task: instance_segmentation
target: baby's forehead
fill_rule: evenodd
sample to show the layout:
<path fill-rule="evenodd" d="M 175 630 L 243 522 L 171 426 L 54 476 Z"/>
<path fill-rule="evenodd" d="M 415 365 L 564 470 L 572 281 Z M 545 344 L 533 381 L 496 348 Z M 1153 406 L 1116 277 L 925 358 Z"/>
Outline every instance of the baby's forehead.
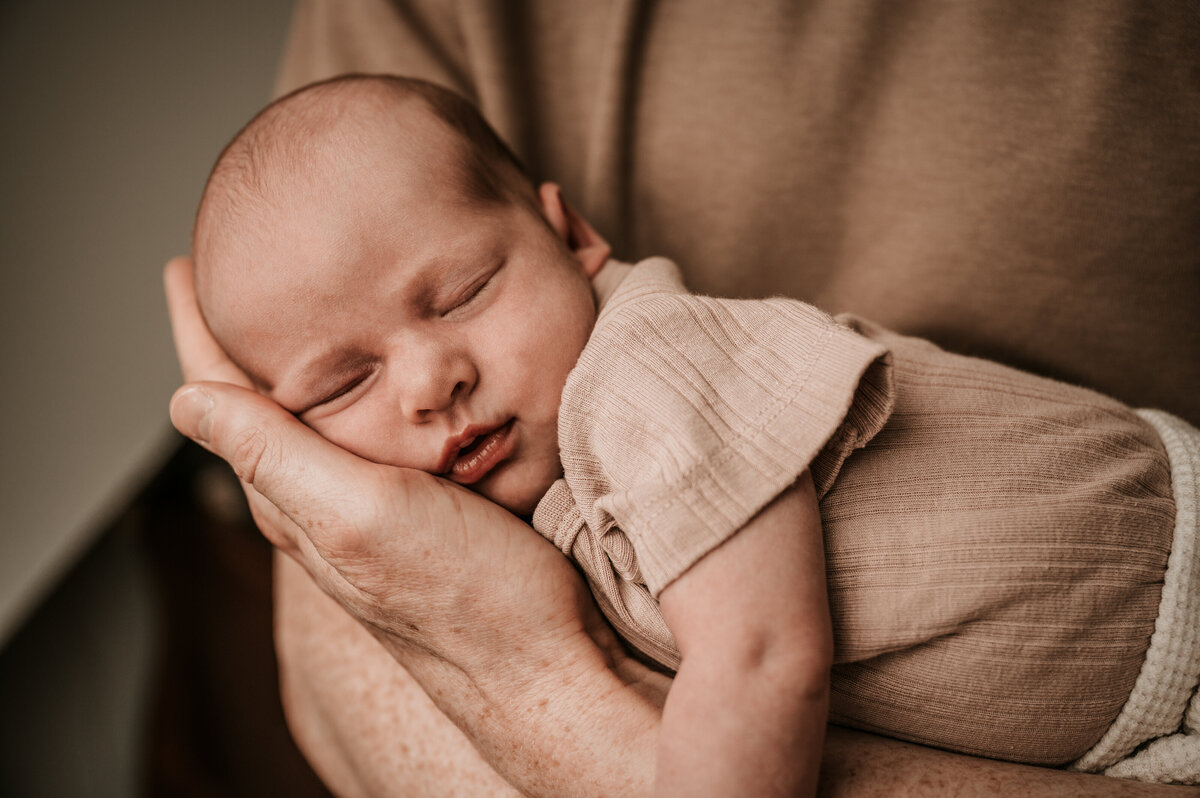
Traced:
<path fill-rule="evenodd" d="M 270 217 L 283 209 L 291 211 L 329 207 L 345 184 L 382 175 L 393 181 L 411 180 L 417 175 L 427 191 L 459 197 L 466 205 L 476 201 L 469 146 L 417 99 L 404 103 L 403 114 L 391 113 L 330 114 L 331 108 L 300 118 L 283 113 L 268 116 L 236 139 L 225 151 L 210 176 L 197 217 L 194 245 L 198 251 L 221 235 L 252 239 L 255 228 L 274 222 Z M 377 191 L 387 189 L 387 181 L 372 180 L 364 189 Z"/>
<path fill-rule="evenodd" d="M 285 288 L 300 281 L 300 275 L 271 255 L 279 252 L 280 237 L 289 237 L 287 250 L 310 252 L 330 246 L 330 238 L 347 234 L 345 205 L 358 207 L 364 194 L 370 202 L 416 203 L 431 193 L 458 198 L 454 205 L 479 206 L 468 187 L 470 146 L 419 98 L 400 99 L 369 84 L 310 92 L 290 103 L 270 108 L 250 123 L 222 153 L 205 189 L 194 230 L 193 249 L 197 266 L 197 287 L 201 301 L 231 324 L 254 316 L 242 300 L 247 281 L 252 280 L 260 287 Z M 420 184 L 421 192 L 389 190 L 401 182 Z M 405 208 L 393 205 L 390 210 L 402 213 Z M 355 233 L 372 232 L 359 227 Z"/>

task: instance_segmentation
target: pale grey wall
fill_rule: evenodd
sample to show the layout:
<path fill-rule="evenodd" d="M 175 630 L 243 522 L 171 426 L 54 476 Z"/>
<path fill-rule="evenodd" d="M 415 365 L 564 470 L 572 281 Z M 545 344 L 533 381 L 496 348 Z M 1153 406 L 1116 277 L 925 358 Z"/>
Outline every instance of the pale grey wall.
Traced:
<path fill-rule="evenodd" d="M 187 250 L 189 223 L 205 174 L 221 145 L 269 96 L 292 0 L 189 0 L 107 0 L 103 2 L 10 0 L 0 6 L 0 264 L 4 276 L 0 298 L 0 440 L 4 452 L 0 486 L 0 643 L 14 624 L 81 549 L 89 534 L 129 496 L 140 475 L 157 463 L 167 439 L 166 401 L 178 381 L 161 293 L 160 270 L 168 256 Z"/>
<path fill-rule="evenodd" d="M 115 537 L 72 573 L 70 569 L 174 442 L 166 417 L 166 401 L 178 381 L 161 294 L 160 267 L 169 256 L 187 250 L 189 222 L 207 170 L 223 142 L 268 98 L 292 0 L 106 0 L 0 1 L 0 242 L 0 527 L 0 647 L 68 572 L 72 578 L 37 619 L 42 627 L 20 637 L 34 641 L 7 658 L 0 716 L 9 754 L 0 764 L 4 784 L 24 795 L 116 796 L 134 794 L 135 742 L 152 627 L 144 579 L 128 542 Z M 58 632 L 70 617 L 70 639 Z"/>

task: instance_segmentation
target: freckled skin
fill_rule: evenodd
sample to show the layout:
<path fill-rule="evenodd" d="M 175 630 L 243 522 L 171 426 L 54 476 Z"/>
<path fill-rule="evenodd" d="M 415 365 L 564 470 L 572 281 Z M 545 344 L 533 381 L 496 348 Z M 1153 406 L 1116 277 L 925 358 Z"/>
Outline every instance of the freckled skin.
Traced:
<path fill-rule="evenodd" d="M 911 795 L 946 795 L 958 798 L 991 798 L 995 796 L 1036 796 L 1042 798 L 1113 798 L 1120 796 L 1180 796 L 1198 794 L 1194 788 L 1140 783 L 1098 775 L 1083 774 L 958 755 L 831 726 L 827 735 L 818 796 L 822 798 L 863 798 Z"/>
<path fill-rule="evenodd" d="M 412 114 L 410 138 L 398 138 L 394 122 L 380 131 L 363 124 L 364 146 L 318 153 L 303 175 L 279 175 L 267 202 L 257 202 L 219 233 L 202 262 L 201 304 L 213 334 L 236 362 L 261 382 L 269 395 L 331 441 L 371 461 L 437 473 L 447 441 L 470 424 L 490 429 L 512 421 L 514 451 L 471 488 L 519 515 L 528 515 L 560 471 L 556 416 L 564 382 L 586 341 L 596 316 L 588 272 L 567 242 L 569 235 L 546 221 L 562 210 L 556 193 L 541 193 L 542 214 L 529 202 L 485 205 L 465 200 L 449 174 L 457 152 L 429 114 Z M 312 369 L 311 363 L 332 351 L 342 353 Z M 315 404 L 348 385 L 351 389 L 325 403 Z"/>

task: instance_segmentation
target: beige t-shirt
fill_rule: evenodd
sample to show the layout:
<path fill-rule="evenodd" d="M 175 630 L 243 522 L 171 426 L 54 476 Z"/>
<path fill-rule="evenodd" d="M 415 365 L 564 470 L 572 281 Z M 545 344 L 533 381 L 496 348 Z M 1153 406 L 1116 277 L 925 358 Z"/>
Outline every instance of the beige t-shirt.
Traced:
<path fill-rule="evenodd" d="M 553 180 L 626 260 L 664 254 L 682 265 L 691 288 L 722 296 L 792 295 L 835 313 L 851 312 L 955 351 L 971 353 L 1095 388 L 1135 406 L 1160 407 L 1200 425 L 1200 159 L 1199 19 L 1193 4 L 1116 0 L 1059 0 L 1049 3 L 840 0 L 526 0 L 516 4 L 482 0 L 299 0 L 279 89 L 344 72 L 391 72 L 431 79 L 473 98 L 538 179 Z"/>
<path fill-rule="evenodd" d="M 1167 462 L 1157 435 L 1128 407 L 1092 392 L 943 350 L 851 318 L 836 319 L 793 299 L 727 300 L 687 294 L 672 263 L 654 258 L 633 267 L 609 263 L 598 279 L 602 305 L 594 332 L 564 390 L 559 430 L 564 473 L 535 511 L 534 527 L 580 564 L 609 620 L 633 645 L 669 668 L 678 665 L 678 652 L 654 600 L 664 587 L 741 527 L 809 467 L 820 499 L 836 646 L 832 718 L 842 723 L 964 752 L 1046 764 L 1069 762 L 1091 746 L 1116 715 L 1136 678 L 1154 621 L 1175 518 Z"/>

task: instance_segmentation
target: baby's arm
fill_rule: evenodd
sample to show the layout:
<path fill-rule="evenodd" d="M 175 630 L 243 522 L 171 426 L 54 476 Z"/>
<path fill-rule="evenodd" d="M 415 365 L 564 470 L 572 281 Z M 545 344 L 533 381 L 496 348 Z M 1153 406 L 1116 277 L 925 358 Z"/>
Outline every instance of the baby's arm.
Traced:
<path fill-rule="evenodd" d="M 664 707 L 658 747 L 656 790 L 657 796 L 790 796 L 815 794 L 828 708 L 829 676 L 833 644 L 825 581 L 821 524 L 811 475 L 806 471 L 797 482 L 760 512 L 745 527 L 667 587 L 660 596 L 661 610 L 678 644 L 683 659 Z"/>

